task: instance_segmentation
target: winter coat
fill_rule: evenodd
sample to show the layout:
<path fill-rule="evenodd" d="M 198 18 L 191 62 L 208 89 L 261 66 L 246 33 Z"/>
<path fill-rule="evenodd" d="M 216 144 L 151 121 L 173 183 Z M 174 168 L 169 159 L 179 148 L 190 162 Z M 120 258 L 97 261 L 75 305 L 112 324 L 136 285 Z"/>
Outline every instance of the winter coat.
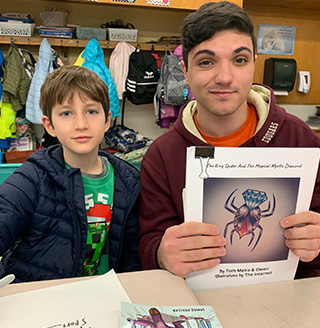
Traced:
<path fill-rule="evenodd" d="M 35 71 L 31 83 L 28 95 L 26 106 L 26 118 L 31 122 L 35 124 L 42 124 L 41 118 L 43 114 L 41 109 L 39 105 L 40 95 L 40 90 L 43 83 L 48 73 L 52 73 L 53 69 L 52 52 L 50 43 L 45 39 L 43 39 L 40 45 L 38 61 L 35 65 Z"/>
<path fill-rule="evenodd" d="M 2 80 L 4 73 L 3 69 L 4 57 L 2 52 L 0 48 L 0 100 L 2 97 L 3 88 L 2 85 Z"/>
<path fill-rule="evenodd" d="M 3 93 L 3 102 L 12 104 L 13 110 L 17 111 L 21 110 L 26 103 L 27 99 L 28 92 L 30 85 L 30 79 L 22 63 L 22 59 L 20 55 L 18 50 L 15 45 L 11 44 L 4 61 Z"/>
<path fill-rule="evenodd" d="M 16 282 L 66 278 L 80 276 L 83 268 L 87 243 L 87 216 L 85 208 L 84 189 L 80 169 L 66 169 L 61 146 L 53 146 L 47 149 L 38 150 L 0 186 L 0 253 L 3 257 L 1 262 L 3 266 L 2 271 L 6 274 L 13 273 L 16 277 Z M 114 167 L 115 177 L 113 212 L 109 233 L 109 264 L 116 272 L 135 271 L 141 268 L 138 256 L 138 218 L 140 185 L 139 171 L 124 161 L 104 151 L 100 151 L 99 155 L 107 157 Z"/>
<path fill-rule="evenodd" d="M 116 86 L 112 78 L 111 74 L 106 65 L 104 59 L 104 54 L 102 49 L 99 43 L 96 39 L 92 39 L 88 41 L 88 42 L 84 50 L 80 55 L 74 65 L 86 67 L 98 74 L 101 79 L 106 83 L 109 89 L 110 105 L 111 119 L 119 115 L 120 115 L 120 104 L 117 91 Z"/>

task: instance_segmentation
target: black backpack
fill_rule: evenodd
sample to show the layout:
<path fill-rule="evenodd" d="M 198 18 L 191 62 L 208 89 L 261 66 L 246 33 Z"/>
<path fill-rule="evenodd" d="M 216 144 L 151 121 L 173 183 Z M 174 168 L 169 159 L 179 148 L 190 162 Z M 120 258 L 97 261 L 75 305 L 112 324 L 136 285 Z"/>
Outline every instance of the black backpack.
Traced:
<path fill-rule="evenodd" d="M 157 87 L 159 78 L 158 68 L 156 58 L 150 53 L 141 50 L 137 49 L 129 56 L 129 64 L 128 75 L 126 81 L 126 86 L 127 98 L 135 105 L 153 103 L 153 99 L 156 92 Z"/>

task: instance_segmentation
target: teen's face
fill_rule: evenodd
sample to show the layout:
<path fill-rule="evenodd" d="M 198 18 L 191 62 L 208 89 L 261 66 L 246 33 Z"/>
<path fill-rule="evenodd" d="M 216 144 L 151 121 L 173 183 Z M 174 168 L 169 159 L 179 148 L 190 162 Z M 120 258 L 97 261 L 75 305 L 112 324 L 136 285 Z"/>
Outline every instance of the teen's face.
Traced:
<path fill-rule="evenodd" d="M 192 49 L 188 55 L 188 71 L 186 71 L 184 63 L 182 63 L 187 82 L 191 89 L 197 101 L 198 112 L 206 113 L 206 117 L 209 119 L 213 117 L 218 118 L 222 116 L 231 116 L 236 112 L 240 110 L 247 111 L 247 104 L 246 100 L 251 88 L 253 79 L 255 64 L 252 41 L 250 36 L 239 32 L 235 30 L 228 30 L 215 33 L 213 37 L 203 42 Z"/>
<path fill-rule="evenodd" d="M 50 135 L 58 138 L 63 147 L 65 160 L 68 163 L 72 163 L 80 157 L 78 156 L 97 156 L 97 151 L 106 131 L 108 130 L 110 123 L 110 114 L 106 123 L 105 114 L 101 103 L 95 101 L 87 96 L 83 95 L 80 97 L 76 92 L 70 102 L 67 96 L 64 100 L 62 104 L 56 104 L 52 110 L 52 126 L 47 116 L 42 119 L 44 126 Z"/>

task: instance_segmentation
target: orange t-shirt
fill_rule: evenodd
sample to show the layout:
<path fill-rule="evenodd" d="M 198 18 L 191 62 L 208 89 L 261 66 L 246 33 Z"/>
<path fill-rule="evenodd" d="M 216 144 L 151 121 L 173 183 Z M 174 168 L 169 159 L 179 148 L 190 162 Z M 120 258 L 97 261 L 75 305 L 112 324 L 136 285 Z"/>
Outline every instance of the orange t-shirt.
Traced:
<path fill-rule="evenodd" d="M 258 120 L 258 116 L 256 110 L 254 106 L 248 103 L 248 113 L 247 118 L 243 125 L 236 131 L 226 136 L 220 137 L 213 137 L 206 134 L 202 132 L 197 122 L 196 117 L 196 111 L 193 117 L 193 119 L 198 130 L 206 142 L 211 145 L 217 147 L 237 147 L 239 146 L 251 138 L 254 134 L 257 126 Z"/>

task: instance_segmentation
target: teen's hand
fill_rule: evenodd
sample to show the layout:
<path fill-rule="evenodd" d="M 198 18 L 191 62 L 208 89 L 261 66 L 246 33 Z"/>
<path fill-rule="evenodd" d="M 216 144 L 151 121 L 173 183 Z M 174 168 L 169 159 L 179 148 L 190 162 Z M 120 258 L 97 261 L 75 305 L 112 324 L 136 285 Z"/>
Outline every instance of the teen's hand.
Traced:
<path fill-rule="evenodd" d="M 306 211 L 293 215 L 287 217 L 281 220 L 280 224 L 284 228 L 288 228 L 284 231 L 285 241 L 286 245 L 290 248 L 293 253 L 299 257 L 301 261 L 305 262 L 309 262 L 316 258 L 319 254 L 320 250 L 320 214 L 315 212 L 310 211 Z"/>
<path fill-rule="evenodd" d="M 157 256 L 157 260 L 160 267 L 180 276 L 185 277 L 191 272 L 212 268 L 220 263 L 220 258 L 226 254 L 226 250 L 224 246 L 226 242 L 225 238 L 219 235 L 219 229 L 215 226 L 211 224 L 198 222 L 184 222 L 182 224 L 170 227 L 165 231 L 158 249 Z"/>

